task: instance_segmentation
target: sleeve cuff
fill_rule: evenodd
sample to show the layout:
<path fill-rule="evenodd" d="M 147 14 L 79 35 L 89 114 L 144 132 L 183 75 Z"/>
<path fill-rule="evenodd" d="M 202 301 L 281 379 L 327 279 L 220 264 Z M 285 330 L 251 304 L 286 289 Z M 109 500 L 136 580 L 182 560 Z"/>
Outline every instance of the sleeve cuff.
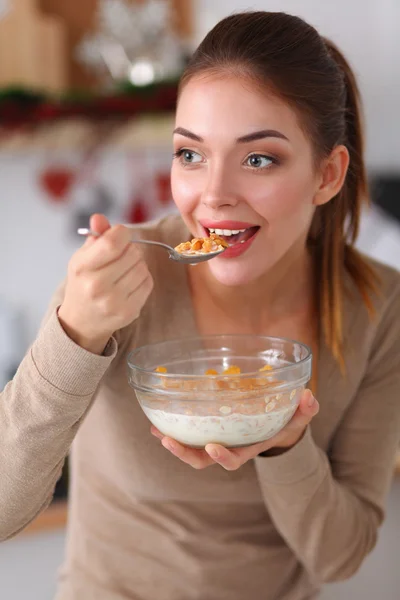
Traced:
<path fill-rule="evenodd" d="M 308 426 L 305 433 L 299 442 L 285 453 L 277 456 L 265 457 L 259 456 L 255 458 L 256 469 L 262 481 L 268 484 L 291 484 L 299 482 L 313 476 L 321 467 L 321 459 L 325 461 L 327 469 L 328 468 L 327 459 L 323 452 L 317 447 L 312 437 L 311 431 Z"/>
<path fill-rule="evenodd" d="M 39 374 L 51 385 L 65 393 L 76 396 L 86 396 L 94 393 L 101 379 L 117 353 L 117 341 L 111 337 L 102 355 L 93 354 L 79 346 L 67 336 L 58 319 L 56 308 L 40 332 L 31 349 L 32 359 Z"/>

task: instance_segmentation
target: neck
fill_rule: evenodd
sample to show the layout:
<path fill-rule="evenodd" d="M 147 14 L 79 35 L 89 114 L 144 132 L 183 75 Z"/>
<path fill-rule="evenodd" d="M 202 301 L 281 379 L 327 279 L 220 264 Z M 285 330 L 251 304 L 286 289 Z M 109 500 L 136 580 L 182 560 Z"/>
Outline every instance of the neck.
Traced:
<path fill-rule="evenodd" d="M 214 278 L 209 269 L 207 263 L 200 265 L 190 273 L 194 284 L 197 280 L 203 301 L 211 302 L 214 311 L 219 312 L 233 322 L 238 319 L 256 332 L 275 322 L 308 312 L 314 301 L 314 287 L 312 258 L 304 246 L 300 252 L 298 248 L 292 248 L 290 253 L 286 255 L 267 273 L 257 280 L 249 284 L 230 288 L 220 283 Z"/>

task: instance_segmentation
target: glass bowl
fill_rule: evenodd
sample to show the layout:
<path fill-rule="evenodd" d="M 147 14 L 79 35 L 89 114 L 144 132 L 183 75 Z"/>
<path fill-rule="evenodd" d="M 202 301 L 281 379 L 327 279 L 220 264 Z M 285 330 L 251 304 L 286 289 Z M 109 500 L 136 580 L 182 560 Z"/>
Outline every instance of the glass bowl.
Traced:
<path fill-rule="evenodd" d="M 152 424 L 164 434 L 190 447 L 202 448 L 209 443 L 218 443 L 228 447 L 241 447 L 267 440 L 281 430 L 292 417 L 298 405 L 302 393 L 311 376 L 312 354 L 310 348 L 299 342 L 282 338 L 252 335 L 211 335 L 167 341 L 143 346 L 129 353 L 127 360 L 129 381 L 144 412 Z"/>

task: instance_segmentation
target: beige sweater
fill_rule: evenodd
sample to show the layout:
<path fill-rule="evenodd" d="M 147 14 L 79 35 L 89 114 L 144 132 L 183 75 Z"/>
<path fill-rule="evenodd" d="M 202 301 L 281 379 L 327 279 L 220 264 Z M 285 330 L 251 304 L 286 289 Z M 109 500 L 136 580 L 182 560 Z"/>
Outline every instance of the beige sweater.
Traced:
<path fill-rule="evenodd" d="M 50 501 L 65 458 L 73 441 L 68 533 L 66 556 L 59 583 L 57 600 L 304 600 L 314 598 L 321 583 L 351 577 L 374 545 L 383 514 L 400 432 L 400 276 L 393 269 L 375 264 L 383 281 L 383 297 L 377 302 L 378 316 L 371 324 L 361 301 L 348 279 L 354 295 L 346 301 L 345 314 L 347 380 L 343 379 L 333 358 L 321 340 L 318 364 L 318 398 L 322 409 L 301 441 L 283 456 L 260 457 L 231 473 L 216 465 L 199 472 L 168 453 L 149 432 L 149 424 L 127 381 L 126 355 L 135 345 L 196 333 L 185 269 L 169 260 L 163 250 L 148 250 L 148 261 L 155 278 L 155 288 L 139 319 L 131 326 L 115 334 L 104 356 L 93 355 L 73 343 L 62 330 L 55 312 L 62 296 L 62 288 L 57 292 L 40 332 L 13 379 L 0 397 L 0 539 L 8 539 L 28 524 Z M 170 217 L 160 224 L 140 227 L 141 236 L 176 244 L 188 235 L 178 217 Z"/>

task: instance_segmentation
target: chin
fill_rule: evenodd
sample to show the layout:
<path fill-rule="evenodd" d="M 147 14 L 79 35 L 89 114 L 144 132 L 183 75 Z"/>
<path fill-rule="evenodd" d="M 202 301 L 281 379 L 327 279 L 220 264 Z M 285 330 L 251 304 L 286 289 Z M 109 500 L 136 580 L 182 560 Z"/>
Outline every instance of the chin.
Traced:
<path fill-rule="evenodd" d="M 255 264 L 253 268 L 249 268 L 249 264 L 242 262 L 242 264 L 234 263 L 230 259 L 229 261 L 222 258 L 217 258 L 210 261 L 208 266 L 211 274 L 219 283 L 228 287 L 238 287 L 256 282 L 262 276 L 264 269 L 261 273 Z"/>

